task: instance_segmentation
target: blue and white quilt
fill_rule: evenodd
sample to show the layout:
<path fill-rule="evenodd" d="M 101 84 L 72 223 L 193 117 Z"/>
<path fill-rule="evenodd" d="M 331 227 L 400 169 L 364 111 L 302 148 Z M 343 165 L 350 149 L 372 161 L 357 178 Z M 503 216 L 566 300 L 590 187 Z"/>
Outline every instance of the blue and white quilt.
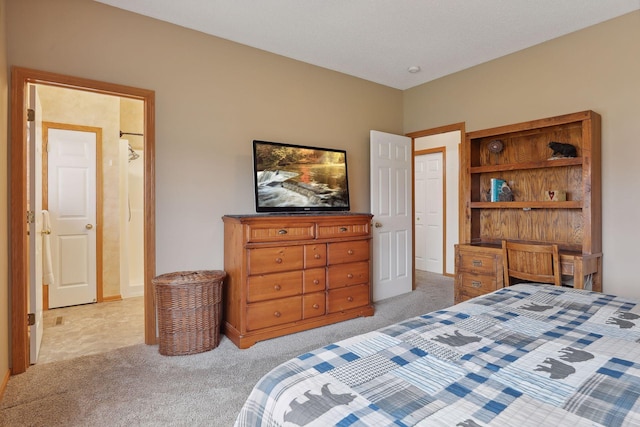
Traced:
<path fill-rule="evenodd" d="M 538 284 L 519 284 L 448 308 L 404 321 L 377 331 L 353 337 L 300 356 L 277 367 L 258 382 L 237 418 L 236 426 L 476 426 L 640 426 L 640 302 L 611 295 Z"/>

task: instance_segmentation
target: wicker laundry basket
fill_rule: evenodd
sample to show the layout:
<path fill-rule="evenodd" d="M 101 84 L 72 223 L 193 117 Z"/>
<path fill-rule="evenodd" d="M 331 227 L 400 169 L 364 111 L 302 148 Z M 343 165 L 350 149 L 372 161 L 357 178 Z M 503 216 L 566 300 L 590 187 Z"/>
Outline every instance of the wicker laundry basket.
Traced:
<path fill-rule="evenodd" d="M 208 351 L 218 346 L 220 339 L 222 292 L 222 285 L 227 273 L 217 270 L 207 271 L 184 271 L 165 274 L 155 277 L 152 281 L 155 288 L 158 317 L 159 341 L 159 350 L 160 354 L 169 356 L 194 354 Z"/>

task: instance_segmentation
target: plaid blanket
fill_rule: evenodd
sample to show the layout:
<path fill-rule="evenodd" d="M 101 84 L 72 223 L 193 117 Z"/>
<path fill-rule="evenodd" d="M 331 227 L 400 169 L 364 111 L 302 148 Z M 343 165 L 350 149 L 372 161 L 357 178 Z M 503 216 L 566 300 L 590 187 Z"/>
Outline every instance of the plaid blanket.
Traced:
<path fill-rule="evenodd" d="M 237 418 L 235 426 L 487 426 L 640 426 L 640 304 L 632 300 L 605 294 L 537 284 L 519 284 L 448 308 L 404 321 L 377 331 L 353 337 L 300 356 L 275 368 L 258 382 Z"/>

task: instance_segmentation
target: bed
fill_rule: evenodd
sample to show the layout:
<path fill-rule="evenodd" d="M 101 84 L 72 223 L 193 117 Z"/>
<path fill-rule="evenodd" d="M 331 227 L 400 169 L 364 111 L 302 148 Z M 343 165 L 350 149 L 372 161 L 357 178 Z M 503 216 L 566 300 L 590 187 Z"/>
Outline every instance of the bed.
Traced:
<path fill-rule="evenodd" d="M 451 307 L 410 319 L 376 331 L 352 337 L 299 356 L 275 368 L 257 383 L 237 417 L 236 426 L 487 426 L 638 426 L 640 420 L 640 305 L 632 300 L 612 295 L 541 284 L 518 284 Z"/>

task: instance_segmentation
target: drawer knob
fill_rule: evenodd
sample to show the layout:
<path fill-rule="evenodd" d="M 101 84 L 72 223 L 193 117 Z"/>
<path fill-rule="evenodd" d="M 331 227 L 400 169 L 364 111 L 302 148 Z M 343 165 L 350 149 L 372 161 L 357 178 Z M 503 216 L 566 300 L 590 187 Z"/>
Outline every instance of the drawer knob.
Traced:
<path fill-rule="evenodd" d="M 315 309 L 319 309 L 319 305 L 316 303 L 315 305 L 314 303 L 312 307 Z"/>
<path fill-rule="evenodd" d="M 472 281 L 471 283 L 472 287 L 476 288 L 480 288 L 482 285 L 483 284 L 479 281 Z"/>
<path fill-rule="evenodd" d="M 347 278 L 352 279 L 354 277 L 352 273 L 348 273 L 347 276 Z"/>
<path fill-rule="evenodd" d="M 351 249 L 350 249 L 346 252 L 350 255 L 353 255 L 354 253 L 355 252 Z"/>
<path fill-rule="evenodd" d="M 314 257 L 315 259 L 319 259 L 322 257 L 318 254 L 315 254 Z"/>
<path fill-rule="evenodd" d="M 279 231 L 278 229 L 278 234 L 283 235 L 287 234 L 288 233 L 286 229 L 280 229 Z"/>
<path fill-rule="evenodd" d="M 313 284 L 318 285 L 320 283 L 318 279 L 315 279 L 313 282 Z"/>
<path fill-rule="evenodd" d="M 281 317 L 281 313 L 278 311 L 277 310 L 274 314 L 275 317 L 277 318 Z"/>
<path fill-rule="evenodd" d="M 353 300 L 354 300 L 352 296 L 348 296 L 350 297 L 347 297 L 347 301 L 349 302 L 353 302 Z"/>
<path fill-rule="evenodd" d="M 280 291 L 281 290 L 281 286 L 279 285 L 275 285 L 274 288 L 276 291 Z"/>
<path fill-rule="evenodd" d="M 473 260 L 472 263 L 473 266 L 476 267 L 481 267 L 482 265 L 482 261 L 480 260 Z"/>
<path fill-rule="evenodd" d="M 345 232 L 348 231 L 347 227 L 340 227 L 339 231 L 341 232 Z"/>
<path fill-rule="evenodd" d="M 275 261 L 276 263 L 281 264 L 283 262 L 282 258 L 276 258 Z"/>

